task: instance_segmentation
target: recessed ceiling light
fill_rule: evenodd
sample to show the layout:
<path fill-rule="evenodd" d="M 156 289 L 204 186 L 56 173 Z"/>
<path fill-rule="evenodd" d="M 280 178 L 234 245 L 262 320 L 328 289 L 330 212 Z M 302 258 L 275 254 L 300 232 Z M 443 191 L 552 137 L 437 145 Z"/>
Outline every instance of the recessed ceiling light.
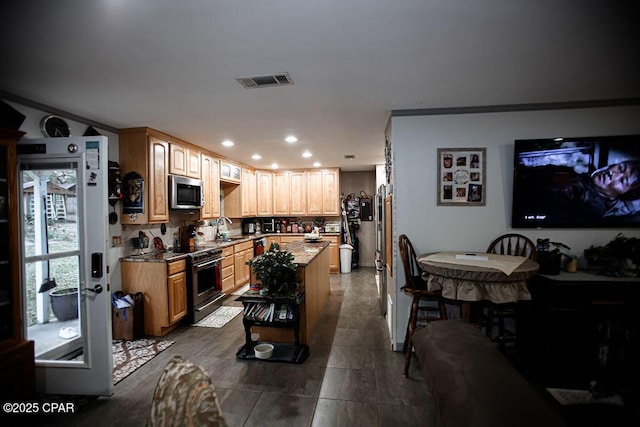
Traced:
<path fill-rule="evenodd" d="M 302 156 L 306 158 L 312 157 L 312 153 L 308 151 L 306 151 L 302 153 Z"/>
<path fill-rule="evenodd" d="M 314 162 L 313 165 L 315 167 L 320 167 L 321 165 L 321 163 L 319 162 Z"/>
<path fill-rule="evenodd" d="M 278 169 L 279 165 L 278 164 L 274 162 L 274 163 L 271 164 L 271 168 L 274 169 Z"/>
<path fill-rule="evenodd" d="M 559 141 L 563 141 L 563 138 L 559 137 L 558 138 L 554 138 L 554 141 L 561 142 Z"/>
<path fill-rule="evenodd" d="M 255 155 L 252 155 L 252 159 L 256 160 L 260 160 L 262 158 L 261 155 L 257 154 L 253 154 Z"/>
<path fill-rule="evenodd" d="M 292 135 L 290 135 L 286 137 L 285 140 L 287 143 L 294 143 L 298 141 L 298 138 Z"/>
<path fill-rule="evenodd" d="M 222 145 L 226 147 L 230 147 L 234 145 L 234 142 L 230 140 L 224 140 L 222 143 Z"/>

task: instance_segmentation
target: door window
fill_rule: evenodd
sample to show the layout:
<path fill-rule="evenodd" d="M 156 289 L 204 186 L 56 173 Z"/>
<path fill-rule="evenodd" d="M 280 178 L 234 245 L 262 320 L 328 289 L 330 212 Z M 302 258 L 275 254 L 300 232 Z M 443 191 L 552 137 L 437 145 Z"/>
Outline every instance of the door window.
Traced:
<path fill-rule="evenodd" d="M 80 224 L 78 212 L 77 162 L 63 162 L 55 165 L 50 162 L 42 165 L 34 164 L 23 165 L 21 172 L 23 215 L 22 233 L 24 248 L 23 282 L 26 308 L 27 338 L 35 343 L 36 359 L 69 360 L 82 353 L 82 305 L 78 289 L 81 282 L 80 271 Z"/>

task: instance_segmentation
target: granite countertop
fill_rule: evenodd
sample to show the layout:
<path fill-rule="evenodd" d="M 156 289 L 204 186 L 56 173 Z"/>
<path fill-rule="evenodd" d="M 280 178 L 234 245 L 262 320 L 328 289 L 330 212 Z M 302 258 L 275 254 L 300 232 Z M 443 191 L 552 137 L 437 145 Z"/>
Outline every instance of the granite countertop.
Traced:
<path fill-rule="evenodd" d="M 286 245 L 287 249 L 293 253 L 296 258 L 295 262 L 301 265 L 307 265 L 320 250 L 319 244 L 323 248 L 328 245 L 328 242 L 309 243 L 302 240 L 299 242 L 293 242 Z M 228 241 L 213 241 L 207 242 L 196 247 L 196 251 L 217 248 L 222 248 L 249 241 L 265 237 L 274 236 L 298 236 L 303 237 L 305 233 L 264 233 L 262 234 L 247 235 L 240 237 L 236 237 Z M 188 257 L 187 253 L 160 252 L 148 252 L 150 253 L 134 254 L 121 258 L 121 261 L 132 262 L 168 262 L 175 261 Z M 340 235 L 340 233 L 324 233 L 321 235 L 333 236 Z M 304 245 L 306 248 L 296 248 L 300 245 Z"/>
<path fill-rule="evenodd" d="M 306 266 L 323 250 L 331 243 L 328 241 L 313 242 L 297 241 L 284 245 L 283 249 L 284 249 L 290 252 L 294 255 L 294 262 L 300 266 Z"/>

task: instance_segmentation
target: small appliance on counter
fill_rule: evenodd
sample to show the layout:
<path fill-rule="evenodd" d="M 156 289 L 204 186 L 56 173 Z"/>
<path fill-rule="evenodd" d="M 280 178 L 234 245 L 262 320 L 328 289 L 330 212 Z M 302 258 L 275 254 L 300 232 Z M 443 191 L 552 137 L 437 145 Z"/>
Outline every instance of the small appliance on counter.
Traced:
<path fill-rule="evenodd" d="M 337 222 L 326 222 L 324 226 L 324 232 L 327 233 L 340 233 L 341 231 L 341 227 L 340 223 L 336 221 Z"/>
<path fill-rule="evenodd" d="M 262 222 L 262 232 L 267 233 L 275 233 L 276 231 L 276 221 L 273 219 L 263 219 Z"/>
<path fill-rule="evenodd" d="M 243 220 L 242 223 L 243 230 L 243 234 L 255 234 L 256 232 L 256 224 L 254 220 Z"/>

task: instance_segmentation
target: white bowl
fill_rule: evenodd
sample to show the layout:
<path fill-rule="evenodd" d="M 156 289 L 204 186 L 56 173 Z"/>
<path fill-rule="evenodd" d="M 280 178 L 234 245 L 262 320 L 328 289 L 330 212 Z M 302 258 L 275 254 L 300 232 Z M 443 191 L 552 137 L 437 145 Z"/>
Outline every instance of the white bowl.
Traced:
<path fill-rule="evenodd" d="M 268 359 L 272 356 L 274 348 L 273 344 L 264 343 L 263 344 L 259 344 L 254 347 L 254 350 L 256 358 L 263 359 Z"/>

